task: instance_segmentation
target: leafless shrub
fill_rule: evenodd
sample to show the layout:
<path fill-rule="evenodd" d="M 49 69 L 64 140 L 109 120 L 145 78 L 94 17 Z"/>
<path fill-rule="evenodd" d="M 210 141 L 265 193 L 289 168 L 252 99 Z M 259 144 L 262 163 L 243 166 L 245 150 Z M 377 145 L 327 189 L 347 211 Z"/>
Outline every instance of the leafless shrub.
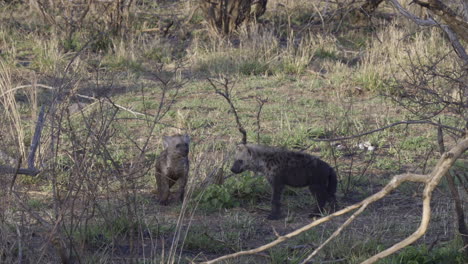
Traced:
<path fill-rule="evenodd" d="M 109 0 L 99 1 L 95 0 L 89 1 L 58 1 L 35 0 L 31 1 L 33 9 L 40 13 L 45 22 L 56 27 L 61 31 L 66 33 L 69 41 L 76 32 L 91 26 L 99 28 L 103 32 L 108 32 L 112 34 L 122 36 L 126 33 L 131 21 L 130 11 L 133 5 L 134 0 Z"/>
<path fill-rule="evenodd" d="M 7 240 L 0 245 L 0 251 L 5 252 L 6 259 L 15 262 L 29 260 L 36 256 L 34 261 L 69 262 L 86 262 L 91 252 L 96 252 L 96 248 L 103 252 L 109 253 L 119 246 L 128 247 L 131 253 L 135 253 L 142 239 L 147 239 L 149 226 L 145 218 L 145 205 L 142 201 L 140 189 L 147 185 L 148 175 L 154 164 L 150 154 L 155 151 L 153 141 L 164 126 L 161 121 L 173 106 L 184 83 L 179 74 L 179 66 L 169 69 L 163 65 L 158 65 L 153 69 L 149 69 L 158 102 L 157 109 L 151 113 L 145 109 L 143 113 L 135 111 L 115 102 L 109 96 L 97 97 L 87 96 L 79 93 L 80 87 L 74 76 L 65 72 L 63 78 L 53 86 L 39 84 L 37 88 L 51 90 L 51 98 L 46 107 L 43 131 L 37 156 L 38 174 L 37 179 L 47 180 L 50 191 L 39 195 L 49 196 L 48 199 L 38 198 L 31 194 L 29 185 L 13 181 L 20 170 L 0 171 L 0 178 L 7 186 L 12 185 L 11 192 L 0 192 L 0 200 L 1 212 L 0 231 Z M 8 95 L 14 102 L 14 93 L 24 88 L 13 88 L 8 85 Z M 29 228 L 32 222 L 39 223 L 40 227 L 34 235 Z M 137 133 L 122 124 L 139 124 L 140 128 Z M 120 237 L 125 237 L 126 245 L 119 245 L 116 240 Z M 10 230 L 6 227 L 15 222 L 18 230 Z M 94 87 L 99 88 L 103 80 L 97 79 Z M 44 201 L 50 201 L 50 207 L 43 208 Z M 147 96 L 145 90 L 140 90 L 142 99 Z M 15 157 L 16 164 L 21 165 L 21 160 Z M 8 120 L 7 124 L 14 124 L 12 120 Z"/>
<path fill-rule="evenodd" d="M 392 92 L 391 96 L 395 102 L 399 104 L 421 119 L 430 119 L 435 117 L 442 113 L 450 112 L 456 116 L 464 118 L 468 123 L 468 115 L 467 111 L 468 107 L 468 89 L 466 71 L 463 64 L 455 65 L 445 63 L 449 53 L 443 55 L 439 57 L 424 57 L 420 55 L 413 56 L 408 52 L 409 65 L 400 67 L 405 71 L 405 77 L 398 79 L 396 83 L 392 86 Z"/>

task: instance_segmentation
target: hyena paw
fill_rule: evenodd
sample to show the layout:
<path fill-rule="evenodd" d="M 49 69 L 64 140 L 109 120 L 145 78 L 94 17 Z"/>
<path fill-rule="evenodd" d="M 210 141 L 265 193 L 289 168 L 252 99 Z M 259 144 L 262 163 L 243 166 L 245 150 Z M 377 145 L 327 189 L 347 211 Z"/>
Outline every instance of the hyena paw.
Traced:
<path fill-rule="evenodd" d="M 159 200 L 159 204 L 163 206 L 167 206 L 169 204 L 168 199 L 164 200 Z"/>
<path fill-rule="evenodd" d="M 270 213 L 267 217 L 268 220 L 277 220 L 282 218 L 283 217 L 279 214 L 276 214 Z"/>
<path fill-rule="evenodd" d="M 316 218 L 316 217 L 320 218 L 324 216 L 326 213 L 327 215 L 327 212 L 323 210 L 317 210 L 315 211 L 310 214 L 309 213 L 309 218 Z"/>

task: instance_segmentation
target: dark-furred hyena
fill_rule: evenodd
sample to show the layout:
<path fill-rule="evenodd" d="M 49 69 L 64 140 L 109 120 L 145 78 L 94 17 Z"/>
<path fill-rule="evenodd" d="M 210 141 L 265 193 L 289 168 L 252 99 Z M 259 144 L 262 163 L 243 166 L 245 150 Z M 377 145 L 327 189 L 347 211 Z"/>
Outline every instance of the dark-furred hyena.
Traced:
<path fill-rule="evenodd" d="M 189 151 L 189 145 L 190 139 L 188 135 L 176 135 L 172 136 L 164 136 L 163 139 L 164 150 L 157 159 L 156 164 L 156 178 L 157 190 L 159 202 L 163 205 L 167 205 L 170 194 L 170 189 L 179 179 L 180 185 L 178 192 L 179 197 L 182 202 L 184 198 L 185 188 L 188 179 L 189 165 L 189 161 L 188 157 Z"/>
<path fill-rule="evenodd" d="M 272 209 L 268 219 L 279 219 L 281 216 L 280 204 L 281 194 L 285 185 L 296 187 L 304 187 L 308 186 L 312 194 L 316 197 L 317 203 L 317 209 L 310 216 L 315 216 L 323 212 L 323 207 L 327 201 L 331 203 L 333 207 L 336 205 L 335 195 L 337 187 L 337 178 L 334 169 L 325 162 L 316 157 L 300 152 L 289 151 L 285 149 L 252 144 L 242 144 L 237 146 L 235 161 L 231 169 L 232 172 L 237 174 L 242 172 L 248 170 L 262 174 L 266 177 L 273 189 L 272 196 Z"/>

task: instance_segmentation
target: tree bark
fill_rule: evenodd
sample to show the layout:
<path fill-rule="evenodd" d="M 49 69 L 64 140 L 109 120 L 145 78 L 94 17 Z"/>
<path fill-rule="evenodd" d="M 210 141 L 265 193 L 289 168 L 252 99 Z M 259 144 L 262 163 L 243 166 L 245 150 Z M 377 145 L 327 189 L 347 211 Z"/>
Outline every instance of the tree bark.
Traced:
<path fill-rule="evenodd" d="M 424 2 L 419 0 L 412 1 L 419 5 L 428 9 L 441 18 L 459 37 L 468 42 L 468 22 L 466 22 L 464 18 L 459 16 L 451 9 L 440 0 L 429 0 L 428 2 Z M 466 1 L 466 0 L 463 1 L 466 8 Z"/>
<path fill-rule="evenodd" d="M 468 21 L 468 0 L 461 0 L 463 5 L 463 16 L 465 21 Z"/>
<path fill-rule="evenodd" d="M 465 218 L 463 208 L 463 203 L 455 183 L 454 178 L 450 171 L 447 171 L 446 177 L 451 194 L 454 201 L 455 207 L 455 213 L 457 221 L 458 226 L 458 230 L 460 234 L 465 248 L 464 252 L 468 257 L 468 230 L 465 222 Z M 438 140 L 439 150 L 441 154 L 445 153 L 445 147 L 443 137 L 443 131 L 441 127 L 438 127 Z"/>

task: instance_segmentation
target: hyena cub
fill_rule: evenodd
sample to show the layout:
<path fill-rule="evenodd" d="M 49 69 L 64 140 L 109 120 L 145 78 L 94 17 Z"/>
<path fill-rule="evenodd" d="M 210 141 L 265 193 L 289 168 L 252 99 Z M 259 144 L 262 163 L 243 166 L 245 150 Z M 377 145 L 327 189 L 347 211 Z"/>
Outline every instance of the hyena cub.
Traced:
<path fill-rule="evenodd" d="M 170 189 L 179 179 L 180 185 L 178 192 L 181 202 L 184 198 L 185 188 L 187 182 L 189 169 L 189 162 L 188 158 L 189 150 L 189 145 L 190 139 L 188 135 L 176 135 L 172 136 L 164 136 L 163 139 L 164 150 L 157 159 L 156 164 L 156 175 L 158 199 L 162 205 L 167 205 L 170 193 Z"/>
<path fill-rule="evenodd" d="M 266 177 L 273 189 L 272 196 L 272 210 L 267 219 L 277 219 L 281 218 L 280 202 L 282 192 L 285 185 L 296 187 L 304 187 L 308 186 L 312 194 L 316 197 L 317 203 L 317 208 L 309 217 L 319 215 L 323 210 L 324 206 L 327 201 L 331 203 L 333 207 L 336 205 L 335 195 L 337 187 L 337 178 L 334 169 L 325 162 L 316 157 L 304 153 L 291 151 L 283 149 L 251 144 L 242 144 L 237 147 L 235 161 L 231 169 L 233 173 L 237 174 L 242 172 L 248 170 L 262 174 Z"/>

